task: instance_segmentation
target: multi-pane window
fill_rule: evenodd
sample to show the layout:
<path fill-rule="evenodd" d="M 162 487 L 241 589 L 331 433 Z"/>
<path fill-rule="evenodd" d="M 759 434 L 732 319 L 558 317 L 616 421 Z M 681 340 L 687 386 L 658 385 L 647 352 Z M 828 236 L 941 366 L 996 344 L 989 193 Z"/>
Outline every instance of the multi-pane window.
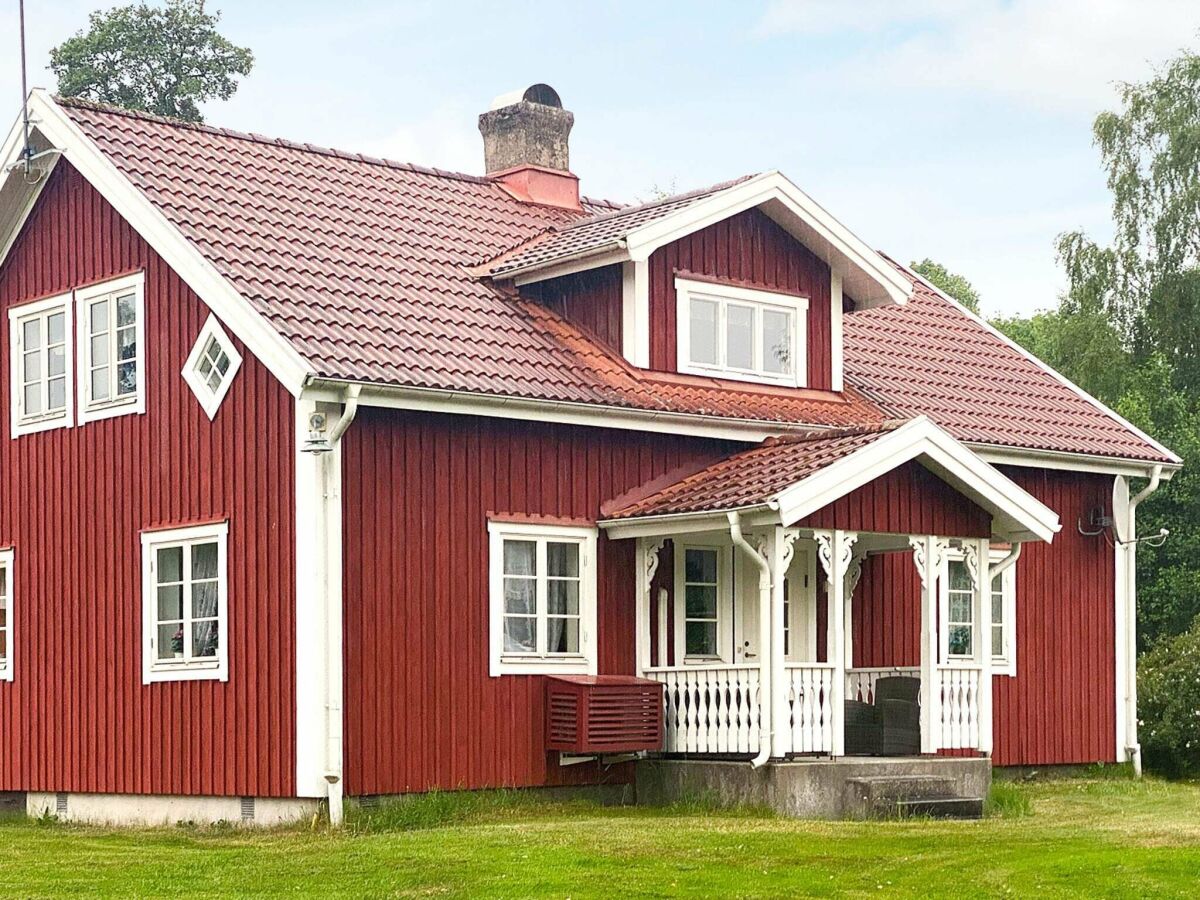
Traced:
<path fill-rule="evenodd" d="M 242 358 L 214 317 L 210 316 L 200 333 L 184 366 L 183 377 L 211 420 L 215 416 L 242 362 Z"/>
<path fill-rule="evenodd" d="M 490 524 L 492 580 L 492 673 L 569 670 L 589 672 L 595 670 L 595 530 L 586 528 L 498 522 Z"/>
<path fill-rule="evenodd" d="M 1 550 L 0 555 L 0 681 L 13 681 L 13 550 Z"/>
<path fill-rule="evenodd" d="M 139 274 L 76 291 L 81 347 L 79 380 L 81 421 L 137 411 L 144 376 L 142 356 L 143 310 L 143 276 Z"/>
<path fill-rule="evenodd" d="M 805 346 L 807 302 L 805 298 L 721 284 L 713 284 L 678 278 L 676 284 L 678 301 L 679 371 L 795 386 L 805 385 Z"/>
<path fill-rule="evenodd" d="M 68 295 L 13 308 L 9 314 L 10 322 L 12 426 L 14 436 L 71 424 L 71 308 Z"/>
<path fill-rule="evenodd" d="M 687 657 L 715 658 L 719 656 L 719 599 L 720 591 L 718 550 L 710 548 L 684 548 L 684 650 Z"/>
<path fill-rule="evenodd" d="M 949 658 L 973 658 L 975 654 L 973 583 L 965 561 L 960 557 L 953 557 L 948 560 L 944 574 L 945 588 L 943 592 L 946 652 Z M 984 624 L 987 644 L 992 655 L 993 664 L 1001 673 L 1014 674 L 1015 642 L 1012 618 L 1015 605 L 1015 570 L 1011 568 L 993 577 L 987 608 L 991 619 Z M 1004 552 L 1000 552 L 992 558 L 994 563 L 1004 556 Z"/>
<path fill-rule="evenodd" d="M 226 620 L 226 551 L 227 525 L 221 524 L 143 534 L 146 650 L 145 681 L 187 678 L 225 678 L 227 673 Z"/>

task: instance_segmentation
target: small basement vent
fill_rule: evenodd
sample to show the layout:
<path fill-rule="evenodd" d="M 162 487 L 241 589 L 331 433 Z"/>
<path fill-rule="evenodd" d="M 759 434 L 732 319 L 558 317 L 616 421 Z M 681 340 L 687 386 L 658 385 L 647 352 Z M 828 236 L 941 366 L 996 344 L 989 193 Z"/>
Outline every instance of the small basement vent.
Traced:
<path fill-rule="evenodd" d="M 252 822 L 255 817 L 256 806 L 254 797 L 242 797 L 240 801 L 240 817 L 242 822 Z"/>
<path fill-rule="evenodd" d="M 378 809 L 381 803 L 379 795 L 366 795 L 360 797 L 358 800 L 359 807 L 362 809 Z"/>
<path fill-rule="evenodd" d="M 663 685 L 657 682 L 626 676 L 560 676 L 547 678 L 546 747 L 550 750 L 583 755 L 614 754 L 661 749 L 663 737 Z"/>
<path fill-rule="evenodd" d="M 68 809 L 68 793 L 61 792 L 56 794 L 56 815 L 60 816 L 66 816 Z"/>

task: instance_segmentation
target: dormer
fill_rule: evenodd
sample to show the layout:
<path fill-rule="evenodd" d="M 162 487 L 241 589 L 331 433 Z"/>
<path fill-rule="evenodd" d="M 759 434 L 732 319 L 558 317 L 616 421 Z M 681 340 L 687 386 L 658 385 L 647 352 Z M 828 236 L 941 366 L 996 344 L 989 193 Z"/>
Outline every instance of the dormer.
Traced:
<path fill-rule="evenodd" d="M 510 280 L 522 291 L 592 331 L 638 368 L 729 382 L 840 392 L 842 388 L 842 315 L 847 310 L 906 303 L 913 289 L 908 279 L 784 176 L 772 171 L 705 190 L 581 219 L 555 228 L 489 263 L 482 271 L 497 280 Z"/>

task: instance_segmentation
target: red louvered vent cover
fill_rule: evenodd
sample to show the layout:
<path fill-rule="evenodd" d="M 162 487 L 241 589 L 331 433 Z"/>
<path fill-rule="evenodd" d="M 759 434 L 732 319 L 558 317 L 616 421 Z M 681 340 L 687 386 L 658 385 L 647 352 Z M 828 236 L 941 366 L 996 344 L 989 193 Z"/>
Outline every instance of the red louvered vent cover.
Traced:
<path fill-rule="evenodd" d="M 575 754 L 605 754 L 661 749 L 663 736 L 663 685 L 657 682 L 626 676 L 557 676 L 547 678 L 546 701 L 546 749 Z"/>

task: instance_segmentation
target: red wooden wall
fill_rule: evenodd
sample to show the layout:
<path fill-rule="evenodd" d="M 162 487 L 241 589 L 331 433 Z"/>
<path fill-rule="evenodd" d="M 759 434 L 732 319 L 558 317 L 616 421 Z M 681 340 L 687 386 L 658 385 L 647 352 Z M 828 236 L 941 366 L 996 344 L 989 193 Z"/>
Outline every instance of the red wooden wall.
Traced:
<path fill-rule="evenodd" d="M 962 537 L 988 537 L 991 532 L 990 515 L 917 462 L 909 461 L 799 521 L 799 527 L 909 534 L 932 534 Z"/>
<path fill-rule="evenodd" d="M 622 308 L 622 274 L 620 265 L 612 265 L 521 287 L 522 294 L 538 301 L 589 333 L 618 354 L 622 352 L 623 315 Z"/>
<path fill-rule="evenodd" d="M 650 318 L 651 324 L 650 369 L 677 371 L 675 275 L 680 270 L 739 282 L 750 286 L 802 294 L 808 297 L 808 388 L 827 390 L 831 388 L 830 272 L 829 267 L 762 212 L 752 208 L 654 251 L 650 258 Z"/>
<path fill-rule="evenodd" d="M 1102 538 L 1080 536 L 1075 523 L 1095 506 L 1111 504 L 1111 476 L 1011 468 L 1005 474 L 1057 512 L 1064 527 L 1051 544 L 1026 543 L 1017 567 L 1017 675 L 994 677 L 994 761 L 999 765 L 1037 765 L 1110 761 L 1115 758 L 1114 600 L 1115 592 L 1113 550 Z M 867 560 L 854 600 L 854 641 L 856 666 L 919 665 L 920 582 L 911 553 L 896 553 Z"/>
<path fill-rule="evenodd" d="M 352 795 L 488 786 L 517 786 L 628 779 L 627 771 L 602 771 L 589 764 L 561 768 L 543 750 L 543 676 L 489 676 L 488 514 L 511 513 L 597 520 L 601 503 L 673 469 L 723 452 L 716 441 L 505 420 L 363 409 L 343 440 L 345 646 L 346 790 Z M 600 672 L 629 675 L 634 669 L 634 541 L 608 541 L 602 534 L 599 544 L 598 624 Z"/>
<path fill-rule="evenodd" d="M 15 548 L 15 680 L 0 683 L 0 790 L 283 796 L 295 794 L 293 408 L 290 396 L 239 343 L 245 361 L 212 424 L 180 376 L 183 363 L 208 313 L 202 303 L 89 185 L 63 160 L 0 273 L 0 308 L 141 269 L 146 270 L 147 413 L 9 439 L 9 361 L 8 316 L 0 313 L 0 398 L 0 466 L 6 487 L 0 494 L 0 545 Z M 229 681 L 142 684 L 141 531 L 145 528 L 229 518 Z"/>

